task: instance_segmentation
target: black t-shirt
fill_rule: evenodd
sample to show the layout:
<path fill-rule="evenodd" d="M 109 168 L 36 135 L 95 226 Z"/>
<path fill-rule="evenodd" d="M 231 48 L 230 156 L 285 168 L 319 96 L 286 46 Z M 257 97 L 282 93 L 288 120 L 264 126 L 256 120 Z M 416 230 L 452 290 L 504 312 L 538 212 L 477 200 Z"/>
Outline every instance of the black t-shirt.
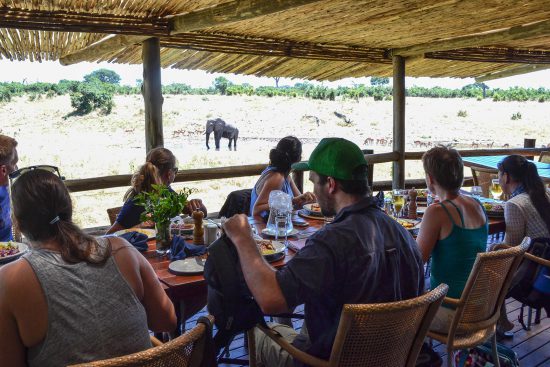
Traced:
<path fill-rule="evenodd" d="M 325 359 L 329 358 L 344 304 L 373 303 L 388 302 L 418 297 L 424 290 L 423 263 L 417 244 L 410 233 L 376 206 L 374 199 L 369 197 L 340 211 L 334 221 L 311 236 L 303 249 L 299 251 L 287 265 L 275 274 L 289 308 L 293 308 L 301 303 L 305 304 L 305 317 L 311 344 L 305 351 L 315 356 Z M 305 349 L 298 341 L 294 346 Z"/>

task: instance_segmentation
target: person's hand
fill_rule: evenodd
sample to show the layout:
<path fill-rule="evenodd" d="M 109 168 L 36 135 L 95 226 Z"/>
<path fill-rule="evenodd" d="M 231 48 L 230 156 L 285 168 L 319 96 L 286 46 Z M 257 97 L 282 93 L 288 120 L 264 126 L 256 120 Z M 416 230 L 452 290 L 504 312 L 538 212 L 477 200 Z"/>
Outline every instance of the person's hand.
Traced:
<path fill-rule="evenodd" d="M 297 207 L 301 207 L 305 204 L 316 202 L 316 198 L 314 194 L 310 192 L 306 192 L 306 193 L 300 195 L 294 198 L 293 199 L 293 205 Z"/>
<path fill-rule="evenodd" d="M 225 221 L 222 228 L 228 237 L 237 247 L 248 239 L 253 241 L 251 228 L 248 222 L 248 217 L 243 214 L 237 214 Z"/>
<path fill-rule="evenodd" d="M 146 221 L 141 223 L 136 227 L 141 228 L 155 228 L 155 224 L 152 220 L 148 220 Z"/>
<path fill-rule="evenodd" d="M 202 211 L 203 204 L 201 199 L 192 199 L 190 200 L 189 200 L 186 206 L 186 210 L 190 213 L 192 213 L 195 211 L 200 210 Z"/>

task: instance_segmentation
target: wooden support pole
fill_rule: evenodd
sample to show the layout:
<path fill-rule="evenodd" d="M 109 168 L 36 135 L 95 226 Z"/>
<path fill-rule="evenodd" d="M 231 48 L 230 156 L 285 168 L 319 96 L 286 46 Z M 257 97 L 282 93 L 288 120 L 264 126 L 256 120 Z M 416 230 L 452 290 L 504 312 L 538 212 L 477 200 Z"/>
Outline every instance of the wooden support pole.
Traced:
<path fill-rule="evenodd" d="M 536 139 L 534 138 L 524 138 L 524 148 L 535 148 L 536 144 Z M 533 160 L 534 158 L 534 156 L 526 156 L 527 159 Z"/>
<path fill-rule="evenodd" d="M 163 137 L 162 110 L 163 99 L 162 94 L 160 57 L 160 43 L 158 38 L 152 38 L 143 42 L 142 50 L 143 70 L 143 77 L 142 92 L 144 100 L 145 120 L 145 134 L 146 148 L 147 152 L 153 148 L 164 145 Z"/>
<path fill-rule="evenodd" d="M 299 191 L 302 193 L 304 192 L 304 171 L 293 171 L 292 176 L 294 182 Z"/>
<path fill-rule="evenodd" d="M 405 59 L 400 56 L 394 56 L 393 59 L 393 149 L 394 153 L 398 153 L 399 157 L 397 161 L 393 162 L 392 184 L 393 188 L 404 188 L 405 180 L 405 162 L 404 158 L 405 148 Z"/>

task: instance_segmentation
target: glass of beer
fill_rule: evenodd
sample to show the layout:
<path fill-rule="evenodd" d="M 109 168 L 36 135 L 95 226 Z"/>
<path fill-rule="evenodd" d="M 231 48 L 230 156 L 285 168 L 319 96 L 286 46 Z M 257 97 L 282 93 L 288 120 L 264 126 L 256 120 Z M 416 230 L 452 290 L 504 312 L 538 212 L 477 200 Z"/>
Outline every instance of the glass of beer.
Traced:
<path fill-rule="evenodd" d="M 490 190 L 491 196 L 492 194 L 493 199 L 497 200 L 501 198 L 502 194 L 502 189 L 499 182 L 499 179 L 492 179 Z"/>
<path fill-rule="evenodd" d="M 405 203 L 405 194 L 406 190 L 399 190 L 397 189 L 392 191 L 392 197 L 394 212 L 394 216 L 398 218 L 401 214 L 402 209 Z"/>

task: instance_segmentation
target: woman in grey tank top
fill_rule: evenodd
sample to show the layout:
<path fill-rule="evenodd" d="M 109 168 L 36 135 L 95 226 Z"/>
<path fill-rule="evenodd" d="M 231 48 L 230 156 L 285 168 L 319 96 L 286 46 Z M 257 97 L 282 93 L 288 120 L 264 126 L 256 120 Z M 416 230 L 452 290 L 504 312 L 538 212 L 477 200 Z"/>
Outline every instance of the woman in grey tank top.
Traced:
<path fill-rule="evenodd" d="M 173 306 L 160 285 L 155 273 L 144 257 L 123 239 L 115 238 L 97 240 L 83 233 L 72 221 L 72 208 L 70 196 L 62 181 L 55 175 L 44 170 L 36 169 L 20 175 L 12 186 L 13 212 L 17 226 L 30 242 L 31 251 L 21 259 L 0 268 L 0 326 L 3 336 L 0 346 L 0 360 L 3 366 L 61 366 L 115 357 L 150 348 L 149 331 L 174 331 L 176 322 Z"/>

